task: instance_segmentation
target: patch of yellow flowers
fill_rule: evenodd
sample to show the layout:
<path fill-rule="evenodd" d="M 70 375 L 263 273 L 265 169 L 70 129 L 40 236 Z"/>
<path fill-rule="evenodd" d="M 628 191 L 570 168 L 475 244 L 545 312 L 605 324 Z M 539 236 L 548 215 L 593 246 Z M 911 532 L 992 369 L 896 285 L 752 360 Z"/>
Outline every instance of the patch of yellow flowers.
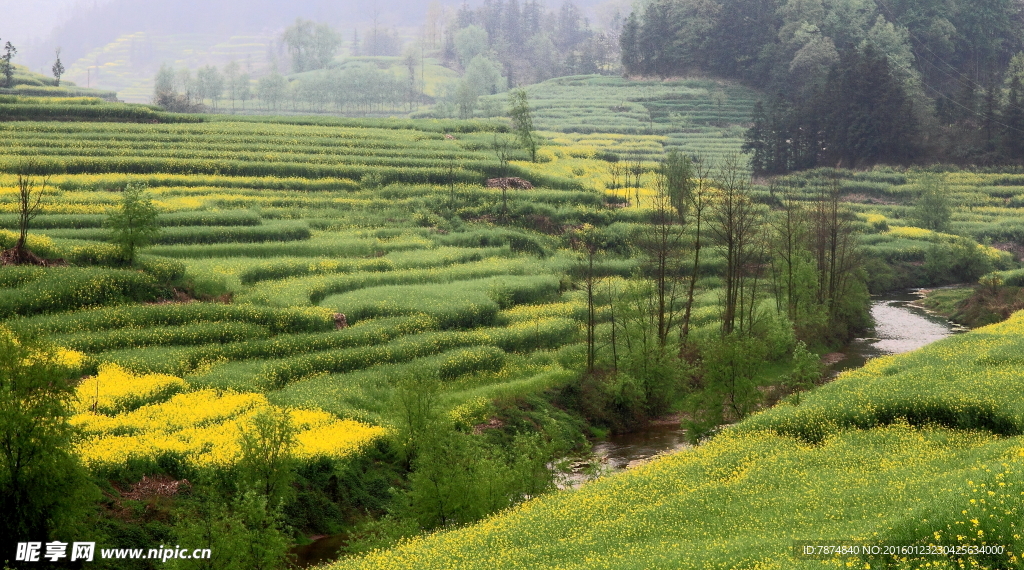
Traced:
<path fill-rule="evenodd" d="M 127 406 L 153 395 L 188 389 L 185 381 L 177 377 L 155 374 L 138 376 L 116 366 L 104 366 L 96 377 L 85 380 L 79 387 L 78 413 L 71 420 L 86 436 L 78 443 L 78 451 L 84 462 L 91 467 L 119 467 L 133 460 L 155 460 L 162 456 L 176 456 L 194 465 L 225 467 L 232 465 L 240 455 L 239 437 L 255 415 L 274 407 L 263 394 L 220 391 L 210 389 L 179 393 L 165 400 L 126 410 Z M 341 458 L 354 453 L 386 433 L 384 428 L 349 420 L 340 420 L 331 414 L 318 410 L 286 408 L 296 431 L 297 448 L 293 450 L 297 458 L 307 460 L 319 457 Z M 99 405 L 93 408 L 97 381 L 100 388 Z"/>

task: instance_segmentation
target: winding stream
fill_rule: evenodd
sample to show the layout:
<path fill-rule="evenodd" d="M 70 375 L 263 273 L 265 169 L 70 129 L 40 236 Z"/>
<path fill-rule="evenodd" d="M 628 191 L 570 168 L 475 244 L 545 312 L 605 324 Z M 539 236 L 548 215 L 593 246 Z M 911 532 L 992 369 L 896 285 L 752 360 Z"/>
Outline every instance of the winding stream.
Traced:
<path fill-rule="evenodd" d="M 841 350 L 830 355 L 832 364 L 829 369 L 833 376 L 844 370 L 861 367 L 870 359 L 880 356 L 909 352 L 967 329 L 912 304 L 921 297 L 916 290 L 872 297 L 871 314 L 876 324 L 865 337 L 855 339 Z M 600 474 L 623 470 L 648 460 L 657 455 L 680 450 L 687 447 L 684 430 L 677 423 L 673 425 L 658 425 L 641 432 L 612 436 L 593 445 L 594 465 L 580 465 L 583 472 L 567 476 L 561 483 L 564 487 L 575 486 Z"/>

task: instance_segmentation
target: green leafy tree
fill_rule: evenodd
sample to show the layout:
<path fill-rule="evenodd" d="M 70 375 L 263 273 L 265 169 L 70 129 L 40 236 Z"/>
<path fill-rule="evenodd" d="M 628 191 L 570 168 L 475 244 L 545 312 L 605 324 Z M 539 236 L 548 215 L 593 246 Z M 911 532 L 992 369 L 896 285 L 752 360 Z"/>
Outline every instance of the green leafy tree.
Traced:
<path fill-rule="evenodd" d="M 66 70 L 60 58 L 61 48 L 57 47 L 55 55 L 56 59 L 51 69 L 55 80 L 55 86 L 59 87 L 60 83 L 60 79 Z"/>
<path fill-rule="evenodd" d="M 208 65 L 199 69 L 196 74 L 197 94 L 201 102 L 207 99 L 209 99 L 215 108 L 224 91 L 225 83 L 224 77 L 215 66 Z"/>
<path fill-rule="evenodd" d="M 26 338 L 18 338 L 10 329 L 0 326 L 0 510 L 0 535 L 9 541 L 26 540 L 37 541 L 59 536 L 67 539 L 88 516 L 88 505 L 99 494 L 73 451 L 75 431 L 69 422 L 72 415 L 75 386 L 69 370 L 52 351 Z"/>
<path fill-rule="evenodd" d="M 251 489 L 266 497 L 269 507 L 274 508 L 280 507 L 291 498 L 291 484 L 295 477 L 297 463 L 292 451 L 296 444 L 296 431 L 287 411 L 273 409 L 256 414 L 248 428 L 243 431 L 240 437 L 242 456 L 238 464 L 239 481 L 243 488 Z"/>
<path fill-rule="evenodd" d="M 523 149 L 530 153 L 532 163 L 536 161 L 538 142 L 534 130 L 532 114 L 529 104 L 527 92 L 521 88 L 509 92 L 509 98 L 510 108 L 509 113 L 512 123 L 512 130 L 516 135 Z"/>
<path fill-rule="evenodd" d="M 106 224 L 112 231 L 111 241 L 120 248 L 123 261 L 128 264 L 133 264 L 138 249 L 148 246 L 159 233 L 160 229 L 157 220 L 157 211 L 146 191 L 146 186 L 142 184 L 129 183 L 122 193 L 121 201 L 118 207 L 108 215 Z"/>
<path fill-rule="evenodd" d="M 241 455 L 235 469 L 232 485 L 211 472 L 203 472 L 191 499 L 178 509 L 174 533 L 178 543 L 211 550 L 212 558 L 197 560 L 175 560 L 173 568 L 204 570 L 277 570 L 285 567 L 290 543 L 283 513 L 285 506 L 293 497 L 292 484 L 296 476 L 297 463 L 292 451 L 296 444 L 295 429 L 287 410 L 271 409 L 256 413 L 239 435 Z M 233 497 L 227 491 L 234 491 Z"/>
<path fill-rule="evenodd" d="M 740 420 L 753 411 L 762 398 L 757 383 L 757 373 L 763 365 L 768 352 L 766 344 L 758 338 L 744 333 L 731 333 L 711 342 L 703 351 L 702 389 L 693 393 L 687 403 L 687 410 L 690 418 L 687 422 L 687 437 L 695 443 L 710 433 L 719 425 L 730 420 Z"/>
<path fill-rule="evenodd" d="M 482 55 L 487 51 L 489 43 L 488 33 L 484 29 L 474 25 L 470 25 L 458 31 L 454 37 L 455 51 L 462 66 L 467 67 L 472 60 L 478 55 Z"/>
<path fill-rule="evenodd" d="M 287 45 L 292 58 L 292 68 L 294 72 L 302 72 L 317 69 L 324 69 L 329 65 L 342 42 L 341 36 L 326 24 L 317 24 L 311 21 L 298 18 L 295 23 L 287 28 L 283 34 L 282 38 Z"/>
<path fill-rule="evenodd" d="M 795 392 L 794 403 L 799 406 L 801 391 L 811 389 L 822 376 L 823 366 L 819 357 L 807 349 L 806 344 L 802 341 L 798 341 L 793 351 L 792 358 L 792 369 L 786 379 L 786 386 Z"/>
<path fill-rule="evenodd" d="M 274 109 L 283 101 L 287 93 L 288 81 L 274 68 L 270 74 L 259 79 L 257 86 L 257 96 L 269 110 Z"/>
<path fill-rule="evenodd" d="M 922 227 L 936 231 L 943 231 L 947 228 L 951 215 L 951 204 L 948 195 L 936 176 L 927 176 L 922 181 L 922 191 L 915 205 L 915 215 Z"/>

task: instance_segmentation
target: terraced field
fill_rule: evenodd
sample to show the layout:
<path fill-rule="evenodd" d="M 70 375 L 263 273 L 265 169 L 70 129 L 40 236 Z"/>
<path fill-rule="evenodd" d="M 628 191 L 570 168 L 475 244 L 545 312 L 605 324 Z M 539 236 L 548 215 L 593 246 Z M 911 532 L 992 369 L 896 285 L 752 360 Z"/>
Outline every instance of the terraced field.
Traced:
<path fill-rule="evenodd" d="M 221 441 L 236 422 L 269 405 L 328 414 L 295 421 L 309 430 L 327 430 L 343 450 L 356 449 L 384 432 L 390 387 L 405 371 L 427 369 L 445 379 L 444 398 L 453 407 L 502 395 L 535 392 L 567 381 L 570 376 L 561 363 L 572 361 L 583 304 L 564 276 L 576 259 L 555 236 L 499 223 L 506 210 L 520 220 L 528 209 L 546 228 L 577 224 L 585 219 L 634 220 L 636 212 L 606 209 L 601 194 L 585 187 L 585 180 L 511 166 L 539 186 L 502 201 L 500 192 L 481 183 L 499 168 L 490 149 L 493 123 L 327 120 L 320 125 L 238 121 L 174 124 L 18 122 L 0 126 L 4 140 L 0 169 L 28 166 L 52 188 L 41 215 L 34 220 L 29 245 L 42 256 L 68 260 L 67 268 L 5 268 L 0 275 L 0 319 L 13 330 L 41 335 L 73 352 L 79 372 L 98 376 L 80 389 L 83 403 L 102 417 L 90 419 L 86 409 L 79 420 L 92 437 L 82 453 L 99 468 L 171 458 L 201 464 L 228 460 L 207 457 L 210 443 Z M 119 201 L 119 190 L 129 181 L 145 183 L 159 212 L 160 237 L 140 258 L 140 271 L 119 267 L 104 224 L 105 213 Z M 0 180 L 0 241 L 8 248 L 17 236 L 15 178 L 7 173 Z M 625 275 L 636 265 L 620 261 L 607 269 Z M 166 419 L 210 409 L 208 419 Z M 345 313 L 349 327 L 336 331 L 336 313 Z"/>

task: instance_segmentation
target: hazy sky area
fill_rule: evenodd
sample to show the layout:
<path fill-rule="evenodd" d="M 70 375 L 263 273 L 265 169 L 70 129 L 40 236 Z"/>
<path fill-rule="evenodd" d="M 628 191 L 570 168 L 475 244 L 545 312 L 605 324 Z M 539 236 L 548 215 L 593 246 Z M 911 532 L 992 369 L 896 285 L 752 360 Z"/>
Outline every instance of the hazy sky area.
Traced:
<path fill-rule="evenodd" d="M 56 27 L 67 21 L 77 8 L 81 10 L 94 4 L 98 5 L 108 2 L 109 0 L 86 1 L 82 0 L 0 0 L 0 37 L 5 42 L 9 40 L 16 45 L 25 45 L 33 40 L 45 38 Z"/>

